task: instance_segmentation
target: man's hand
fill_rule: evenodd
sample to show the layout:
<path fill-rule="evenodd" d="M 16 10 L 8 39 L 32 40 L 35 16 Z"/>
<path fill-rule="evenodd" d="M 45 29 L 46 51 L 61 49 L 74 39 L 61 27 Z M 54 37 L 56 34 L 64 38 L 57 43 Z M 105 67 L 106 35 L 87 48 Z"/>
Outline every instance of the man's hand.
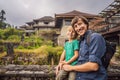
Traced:
<path fill-rule="evenodd" d="M 68 65 L 63 65 L 63 69 L 66 71 L 72 71 L 72 67 L 74 66 Z"/>

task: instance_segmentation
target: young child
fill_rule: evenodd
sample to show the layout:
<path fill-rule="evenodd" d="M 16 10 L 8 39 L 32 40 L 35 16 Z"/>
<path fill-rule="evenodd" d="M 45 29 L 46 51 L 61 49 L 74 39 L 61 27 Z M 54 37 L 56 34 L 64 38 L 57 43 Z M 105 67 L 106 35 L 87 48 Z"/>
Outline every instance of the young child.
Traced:
<path fill-rule="evenodd" d="M 64 46 L 64 50 L 60 58 L 60 60 L 58 66 L 56 68 L 56 80 L 62 80 L 67 77 L 68 74 L 68 80 L 75 80 L 76 73 L 74 71 L 68 72 L 63 70 L 62 67 L 64 64 L 76 65 L 77 64 L 77 60 L 79 53 L 78 55 L 79 44 L 78 40 L 76 40 L 77 35 L 71 26 L 69 26 L 67 30 L 67 36 L 68 40 L 65 44 Z"/>

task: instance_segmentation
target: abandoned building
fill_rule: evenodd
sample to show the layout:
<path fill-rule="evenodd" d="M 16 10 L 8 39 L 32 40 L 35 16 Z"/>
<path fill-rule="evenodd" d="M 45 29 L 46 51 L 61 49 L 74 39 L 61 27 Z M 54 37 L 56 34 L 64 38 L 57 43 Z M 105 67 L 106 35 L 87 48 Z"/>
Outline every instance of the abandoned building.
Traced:
<path fill-rule="evenodd" d="M 89 29 L 90 29 L 102 34 L 105 38 L 106 39 L 109 41 L 115 42 L 116 44 L 120 45 L 120 0 L 114 0 L 114 2 L 112 3 L 106 8 L 97 15 L 86 13 L 85 13 L 75 10 L 69 12 L 63 13 L 59 13 L 55 14 L 55 18 L 54 18 L 50 16 L 45 16 L 41 18 L 37 19 L 34 19 L 33 21 L 25 23 L 28 24 L 20 27 L 24 29 L 25 29 L 26 34 L 28 35 L 33 32 L 44 30 L 56 30 L 57 34 L 56 33 L 57 40 L 57 44 L 61 46 L 63 46 L 66 40 L 67 40 L 66 37 L 66 33 L 67 27 L 71 25 L 71 20 L 76 16 L 83 16 L 87 18 L 89 22 Z"/>
<path fill-rule="evenodd" d="M 45 31 L 52 30 L 57 30 L 59 29 L 55 27 L 55 19 L 53 17 L 49 16 L 45 16 L 43 17 L 42 17 L 38 19 L 32 19 L 34 20 L 30 22 L 26 22 L 27 25 L 20 26 L 20 28 L 25 30 L 27 36 L 28 35 L 29 35 L 34 32 L 44 31 L 47 30 Z"/>

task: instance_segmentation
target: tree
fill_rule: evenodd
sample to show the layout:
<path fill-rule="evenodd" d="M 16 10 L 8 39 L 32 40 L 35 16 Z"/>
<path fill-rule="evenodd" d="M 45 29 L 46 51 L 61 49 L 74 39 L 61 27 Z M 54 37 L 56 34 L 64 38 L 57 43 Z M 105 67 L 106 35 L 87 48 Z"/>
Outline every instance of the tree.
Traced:
<path fill-rule="evenodd" d="M 3 22 L 5 20 L 7 19 L 3 16 L 6 14 L 4 10 L 1 10 L 0 15 L 0 21 Z"/>
<path fill-rule="evenodd" d="M 1 28 L 5 28 L 6 24 L 3 22 L 7 19 L 3 16 L 6 14 L 4 10 L 1 10 L 0 15 L 0 26 Z"/>

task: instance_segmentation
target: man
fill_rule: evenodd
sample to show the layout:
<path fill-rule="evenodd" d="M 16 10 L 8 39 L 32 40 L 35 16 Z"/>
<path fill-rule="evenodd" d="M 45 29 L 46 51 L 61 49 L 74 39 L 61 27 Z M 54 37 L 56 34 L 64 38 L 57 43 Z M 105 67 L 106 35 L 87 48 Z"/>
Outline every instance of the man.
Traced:
<path fill-rule="evenodd" d="M 87 19 L 81 16 L 76 16 L 72 21 L 72 26 L 76 32 L 81 38 L 79 39 L 81 39 L 80 42 L 80 48 L 79 52 L 78 65 L 74 66 L 68 65 L 64 65 L 63 68 L 64 70 L 69 71 L 77 71 L 76 80 L 107 80 L 107 74 L 105 69 L 102 64 L 101 59 L 104 54 L 106 50 L 105 41 L 103 37 L 100 34 L 96 33 L 92 33 L 89 29 L 88 31 L 89 24 Z M 87 37 L 90 33 L 91 34 L 90 38 L 90 42 L 88 46 L 87 40 Z"/>

